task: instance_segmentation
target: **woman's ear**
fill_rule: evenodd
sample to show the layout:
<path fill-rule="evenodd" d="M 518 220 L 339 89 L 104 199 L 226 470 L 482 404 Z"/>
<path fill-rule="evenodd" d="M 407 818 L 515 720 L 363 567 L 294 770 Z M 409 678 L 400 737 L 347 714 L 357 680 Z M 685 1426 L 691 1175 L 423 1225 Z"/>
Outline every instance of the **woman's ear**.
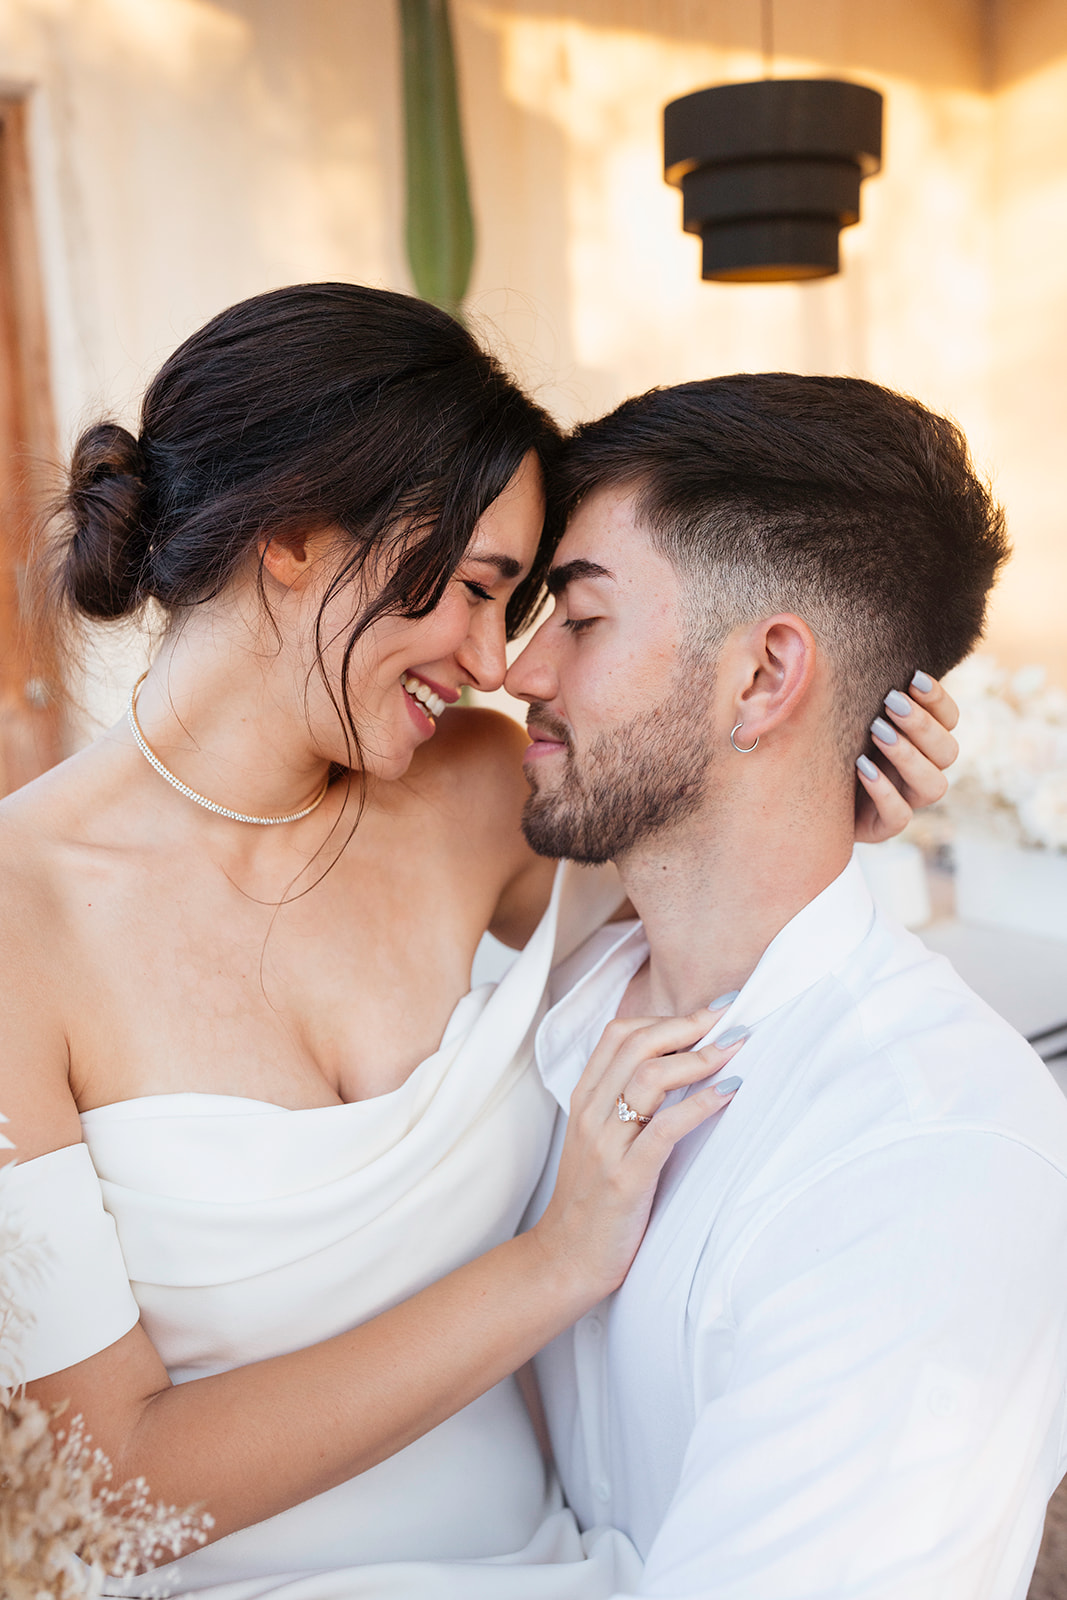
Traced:
<path fill-rule="evenodd" d="M 744 645 L 748 679 L 736 702 L 739 717 L 743 719 L 746 735 L 765 733 L 789 720 L 798 710 L 806 698 L 815 676 L 818 650 L 814 636 L 806 621 L 794 614 L 782 613 L 762 620 L 747 630 Z"/>
<path fill-rule="evenodd" d="M 257 547 L 262 569 L 286 590 L 298 590 L 306 584 L 319 553 L 319 535 L 299 530 L 284 530 L 261 538 Z"/>

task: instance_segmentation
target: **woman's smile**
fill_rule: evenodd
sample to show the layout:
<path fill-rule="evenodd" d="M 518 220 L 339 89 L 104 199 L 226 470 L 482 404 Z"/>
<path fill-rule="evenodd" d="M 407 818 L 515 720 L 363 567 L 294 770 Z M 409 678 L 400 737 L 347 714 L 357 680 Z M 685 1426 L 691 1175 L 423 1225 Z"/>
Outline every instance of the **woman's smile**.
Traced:
<path fill-rule="evenodd" d="M 460 698 L 460 691 L 451 690 L 411 672 L 407 672 L 401 677 L 401 682 L 408 695 L 415 699 L 426 712 L 435 719 L 441 715 L 447 704 L 454 703 Z"/>
<path fill-rule="evenodd" d="M 449 704 L 459 699 L 459 691 L 436 692 L 426 680 L 410 672 L 405 672 L 400 680 L 412 719 L 421 732 L 431 735 L 435 731 L 436 721 Z"/>

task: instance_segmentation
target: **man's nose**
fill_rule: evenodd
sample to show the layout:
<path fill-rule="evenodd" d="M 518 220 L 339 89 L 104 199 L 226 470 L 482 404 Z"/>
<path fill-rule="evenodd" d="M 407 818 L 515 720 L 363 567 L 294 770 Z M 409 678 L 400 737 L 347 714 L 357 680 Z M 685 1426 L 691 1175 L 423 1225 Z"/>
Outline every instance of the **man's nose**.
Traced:
<path fill-rule="evenodd" d="M 533 636 L 508 669 L 504 680 L 505 688 L 513 697 L 529 701 L 550 702 L 556 698 L 558 691 L 558 679 L 545 638 L 545 624 Z"/>

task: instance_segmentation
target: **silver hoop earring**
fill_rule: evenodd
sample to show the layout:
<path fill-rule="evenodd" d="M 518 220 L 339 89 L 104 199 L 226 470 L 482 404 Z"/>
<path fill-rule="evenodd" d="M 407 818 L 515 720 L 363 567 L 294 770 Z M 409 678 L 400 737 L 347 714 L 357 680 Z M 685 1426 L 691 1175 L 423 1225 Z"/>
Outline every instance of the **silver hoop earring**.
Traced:
<path fill-rule="evenodd" d="M 750 753 L 755 750 L 759 742 L 759 736 L 757 736 L 753 744 L 748 747 L 741 747 L 737 745 L 735 738 L 736 733 L 743 727 L 743 722 L 739 722 L 734 728 L 730 735 L 730 742 L 734 749 L 739 753 Z"/>

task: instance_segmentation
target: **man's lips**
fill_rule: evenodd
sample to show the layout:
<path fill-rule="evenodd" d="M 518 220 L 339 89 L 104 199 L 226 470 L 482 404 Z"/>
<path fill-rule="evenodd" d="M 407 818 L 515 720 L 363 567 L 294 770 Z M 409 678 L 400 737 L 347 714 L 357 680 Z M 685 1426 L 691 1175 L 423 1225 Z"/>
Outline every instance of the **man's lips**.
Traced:
<path fill-rule="evenodd" d="M 526 726 L 531 741 L 524 753 L 524 760 L 532 760 L 552 755 L 561 751 L 569 752 L 570 742 L 566 730 L 558 725 L 554 726 L 540 722 L 530 721 Z"/>

